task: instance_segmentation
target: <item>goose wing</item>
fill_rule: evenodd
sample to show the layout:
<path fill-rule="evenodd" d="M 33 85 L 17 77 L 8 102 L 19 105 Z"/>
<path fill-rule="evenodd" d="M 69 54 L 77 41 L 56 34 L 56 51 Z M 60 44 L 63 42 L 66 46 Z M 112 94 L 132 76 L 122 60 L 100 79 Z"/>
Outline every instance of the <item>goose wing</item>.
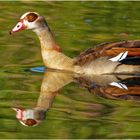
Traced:
<path fill-rule="evenodd" d="M 74 61 L 75 65 L 79 65 L 81 66 L 94 60 L 100 57 L 102 57 L 109 56 L 107 57 L 112 58 L 119 55 L 119 54 L 123 56 L 124 57 L 122 58 L 126 58 L 125 60 L 123 59 L 121 59 L 122 57 L 120 57 L 119 61 L 122 61 L 123 64 L 123 61 L 125 62 L 124 63 L 128 63 L 129 64 L 134 63 L 134 59 L 135 60 L 140 63 L 140 40 L 129 40 L 131 41 L 126 41 L 116 42 L 106 43 L 98 45 L 94 48 L 90 48 L 87 50 L 81 53 L 79 56 L 75 57 Z M 127 55 L 127 58 L 126 57 Z M 133 62 L 132 61 L 133 59 Z"/>

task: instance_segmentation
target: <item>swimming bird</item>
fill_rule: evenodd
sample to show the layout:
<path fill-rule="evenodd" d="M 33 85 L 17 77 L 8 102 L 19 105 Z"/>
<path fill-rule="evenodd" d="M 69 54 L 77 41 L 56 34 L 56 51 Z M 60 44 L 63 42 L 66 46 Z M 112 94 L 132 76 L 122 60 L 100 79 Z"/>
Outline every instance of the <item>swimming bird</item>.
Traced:
<path fill-rule="evenodd" d="M 61 48 L 57 44 L 55 40 L 54 36 L 46 21 L 44 17 L 40 15 L 36 12 L 27 12 L 21 16 L 19 21 L 15 26 L 10 32 L 10 34 L 12 34 L 21 30 L 26 30 L 30 29 L 34 31 L 37 35 L 40 41 L 41 45 L 41 52 L 43 60 L 45 66 L 52 69 L 56 69 L 60 70 L 69 71 L 81 74 L 113 74 L 111 73 L 121 74 L 119 73 L 128 74 L 139 73 L 140 71 L 140 65 L 133 65 L 134 60 L 138 59 L 140 55 L 140 40 L 134 40 L 117 42 L 107 43 L 101 44 L 93 48 L 91 48 L 83 52 L 78 56 L 74 58 L 71 58 L 62 53 Z"/>

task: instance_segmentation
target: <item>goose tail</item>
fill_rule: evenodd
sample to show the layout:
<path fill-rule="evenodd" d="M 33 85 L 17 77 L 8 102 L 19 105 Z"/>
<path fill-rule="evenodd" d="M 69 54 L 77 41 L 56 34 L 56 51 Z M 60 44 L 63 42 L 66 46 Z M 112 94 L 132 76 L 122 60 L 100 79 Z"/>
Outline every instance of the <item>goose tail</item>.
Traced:
<path fill-rule="evenodd" d="M 121 64 L 120 66 L 119 64 L 115 71 L 115 73 L 116 73 L 119 74 L 117 73 L 122 74 L 140 74 L 140 65 L 131 65 Z"/>

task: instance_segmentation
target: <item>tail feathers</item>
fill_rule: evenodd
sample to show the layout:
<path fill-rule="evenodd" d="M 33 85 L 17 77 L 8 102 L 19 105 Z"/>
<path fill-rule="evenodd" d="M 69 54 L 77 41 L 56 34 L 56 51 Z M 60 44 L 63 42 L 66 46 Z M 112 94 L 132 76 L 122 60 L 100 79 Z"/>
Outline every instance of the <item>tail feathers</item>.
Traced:
<path fill-rule="evenodd" d="M 140 65 L 129 65 L 121 64 L 120 66 L 119 64 L 114 73 L 118 73 L 127 74 L 140 74 Z"/>
<path fill-rule="evenodd" d="M 120 62 L 123 64 L 134 65 L 140 65 L 140 57 L 128 57 L 126 58 Z"/>

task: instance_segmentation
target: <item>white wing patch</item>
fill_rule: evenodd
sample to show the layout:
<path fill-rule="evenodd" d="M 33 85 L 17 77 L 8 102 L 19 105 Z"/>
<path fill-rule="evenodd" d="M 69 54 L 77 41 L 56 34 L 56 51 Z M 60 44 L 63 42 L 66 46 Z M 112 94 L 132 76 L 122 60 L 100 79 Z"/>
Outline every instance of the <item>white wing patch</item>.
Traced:
<path fill-rule="evenodd" d="M 123 89 L 128 90 L 128 87 L 124 84 L 116 82 L 109 83 L 111 84 L 109 85 L 113 86 Z"/>
<path fill-rule="evenodd" d="M 128 51 L 124 52 L 123 52 L 119 54 L 115 57 L 108 59 L 114 62 L 120 61 L 124 60 L 127 56 L 128 55 Z"/>

